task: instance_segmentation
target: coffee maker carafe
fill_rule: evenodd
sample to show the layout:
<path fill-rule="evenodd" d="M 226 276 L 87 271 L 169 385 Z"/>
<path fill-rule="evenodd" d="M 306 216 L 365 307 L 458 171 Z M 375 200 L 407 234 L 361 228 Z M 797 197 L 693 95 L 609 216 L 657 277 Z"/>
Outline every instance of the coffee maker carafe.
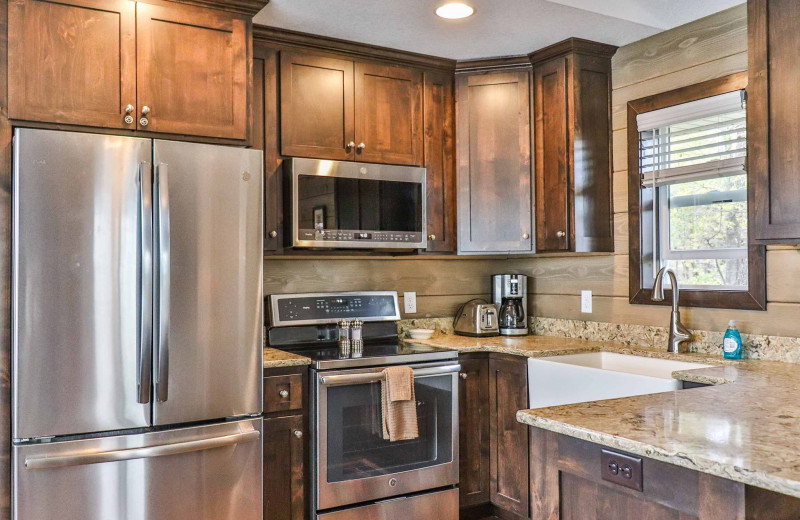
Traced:
<path fill-rule="evenodd" d="M 527 319 L 527 276 L 513 274 L 493 275 L 492 299 L 494 304 L 498 309 L 499 333 L 506 336 L 520 336 L 529 334 Z"/>

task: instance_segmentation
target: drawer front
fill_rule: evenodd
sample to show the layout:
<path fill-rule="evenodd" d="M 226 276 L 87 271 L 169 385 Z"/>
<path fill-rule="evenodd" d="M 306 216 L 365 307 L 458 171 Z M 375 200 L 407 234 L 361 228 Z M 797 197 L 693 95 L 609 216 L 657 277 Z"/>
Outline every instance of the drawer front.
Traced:
<path fill-rule="evenodd" d="M 264 413 L 270 413 L 294 410 L 301 410 L 303 401 L 303 377 L 299 374 L 289 374 L 291 375 L 269 376 L 264 378 Z"/>

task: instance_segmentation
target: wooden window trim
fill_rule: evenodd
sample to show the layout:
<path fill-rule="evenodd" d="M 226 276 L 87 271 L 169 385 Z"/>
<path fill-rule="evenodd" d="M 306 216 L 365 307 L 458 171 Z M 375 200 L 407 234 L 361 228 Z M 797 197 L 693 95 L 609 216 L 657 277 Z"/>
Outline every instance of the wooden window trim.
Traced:
<path fill-rule="evenodd" d="M 746 88 L 748 83 L 748 75 L 746 71 L 631 101 L 627 105 L 629 247 L 629 297 L 632 304 L 668 305 L 671 301 L 671 295 L 667 295 L 663 302 L 652 302 L 651 297 L 652 289 L 642 288 L 641 255 L 641 198 L 638 147 L 639 136 L 636 118 L 638 114 Z M 753 207 L 748 205 L 748 233 L 749 237 L 748 260 L 748 291 L 699 290 L 683 289 L 680 294 L 680 306 L 753 310 L 766 310 L 766 246 L 753 244 L 752 233 Z M 755 181 L 748 168 L 748 190 L 752 190 L 750 183 Z"/>

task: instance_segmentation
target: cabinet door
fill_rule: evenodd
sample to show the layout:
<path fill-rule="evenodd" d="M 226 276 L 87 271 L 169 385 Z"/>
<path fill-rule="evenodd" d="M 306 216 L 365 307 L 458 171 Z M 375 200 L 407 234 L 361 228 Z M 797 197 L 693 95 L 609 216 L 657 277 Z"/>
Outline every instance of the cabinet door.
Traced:
<path fill-rule="evenodd" d="M 277 107 L 278 99 L 277 82 L 278 70 L 276 50 L 257 45 L 254 49 L 253 73 L 252 130 L 251 137 L 253 147 L 264 151 L 264 183 L 265 195 L 264 216 L 265 224 L 264 249 L 266 254 L 276 254 L 282 251 L 282 176 L 282 159 L 279 154 L 277 137 L 278 133 L 278 122 Z"/>
<path fill-rule="evenodd" d="M 489 362 L 490 418 L 491 473 L 490 486 L 491 502 L 498 507 L 525 518 L 529 517 L 529 454 L 528 427 L 518 422 L 515 417 L 518 410 L 528 408 L 527 373 L 527 358 L 491 357 Z"/>
<path fill-rule="evenodd" d="M 281 84 L 281 153 L 285 156 L 293 156 L 337 160 L 352 160 L 355 154 L 354 131 L 353 63 L 349 61 L 311 55 L 282 52 L 280 62 Z"/>
<path fill-rule="evenodd" d="M 356 108 L 355 132 L 357 147 L 356 160 L 369 162 L 418 166 L 422 164 L 422 73 L 410 68 L 369 63 L 356 63 L 355 68 L 355 90 Z"/>
<path fill-rule="evenodd" d="M 242 140 L 248 138 L 248 77 L 250 69 L 251 45 L 251 25 L 244 17 L 220 11 L 178 4 L 151 5 L 139 2 L 137 6 L 137 92 L 139 116 L 146 115 L 147 124 L 138 123 L 140 130 Z"/>
<path fill-rule="evenodd" d="M 797 168 L 800 163 L 800 113 L 797 102 L 797 85 L 800 80 L 800 71 L 797 67 L 797 51 L 800 46 L 800 13 L 795 0 L 753 0 L 748 2 L 749 52 L 748 119 L 747 123 L 748 169 L 750 190 L 749 213 L 751 221 L 751 236 L 760 242 L 800 243 L 800 214 L 797 210 L 800 196 Z"/>
<path fill-rule="evenodd" d="M 480 359 L 468 358 L 461 358 L 460 363 L 462 367 L 460 375 L 459 394 L 459 504 L 462 508 L 489 503 L 490 499 L 489 490 L 490 473 L 489 408 L 489 359 L 485 357 Z"/>
<path fill-rule="evenodd" d="M 536 239 L 537 251 L 568 251 L 570 247 L 570 198 L 568 176 L 571 169 L 571 157 L 567 123 L 568 119 L 567 72 L 567 58 L 558 58 L 536 67 L 534 71 L 535 99 L 534 115 L 535 119 L 536 199 Z"/>
<path fill-rule="evenodd" d="M 303 416 L 297 416 L 264 419 L 264 441 L 263 460 L 264 482 L 264 520 L 302 520 L 306 518 L 306 513 L 304 465 Z"/>
<path fill-rule="evenodd" d="M 18 0 L 8 3 L 9 118 L 13 119 L 114 128 L 135 129 L 135 124 L 124 124 L 125 106 L 136 104 L 136 35 L 135 3 L 125 0 L 65 0 L 57 2 L 42 0 Z"/>
<path fill-rule="evenodd" d="M 424 165 L 427 170 L 427 250 L 431 252 L 456 252 L 455 150 L 455 106 L 453 78 L 451 74 L 431 72 L 424 72 Z"/>
<path fill-rule="evenodd" d="M 529 75 L 526 71 L 460 76 L 457 81 L 458 230 L 459 251 L 468 252 L 531 252 L 532 203 L 530 151 L 530 110 Z"/>

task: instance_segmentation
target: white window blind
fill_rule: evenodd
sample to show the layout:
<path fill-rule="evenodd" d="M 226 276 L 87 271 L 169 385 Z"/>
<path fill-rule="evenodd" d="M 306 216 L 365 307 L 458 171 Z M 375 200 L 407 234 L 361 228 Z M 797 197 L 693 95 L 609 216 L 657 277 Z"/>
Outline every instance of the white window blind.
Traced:
<path fill-rule="evenodd" d="M 746 147 L 746 112 L 744 104 L 744 90 L 728 93 L 637 115 L 637 125 L 639 133 L 639 162 L 643 185 L 652 187 L 745 173 Z"/>

